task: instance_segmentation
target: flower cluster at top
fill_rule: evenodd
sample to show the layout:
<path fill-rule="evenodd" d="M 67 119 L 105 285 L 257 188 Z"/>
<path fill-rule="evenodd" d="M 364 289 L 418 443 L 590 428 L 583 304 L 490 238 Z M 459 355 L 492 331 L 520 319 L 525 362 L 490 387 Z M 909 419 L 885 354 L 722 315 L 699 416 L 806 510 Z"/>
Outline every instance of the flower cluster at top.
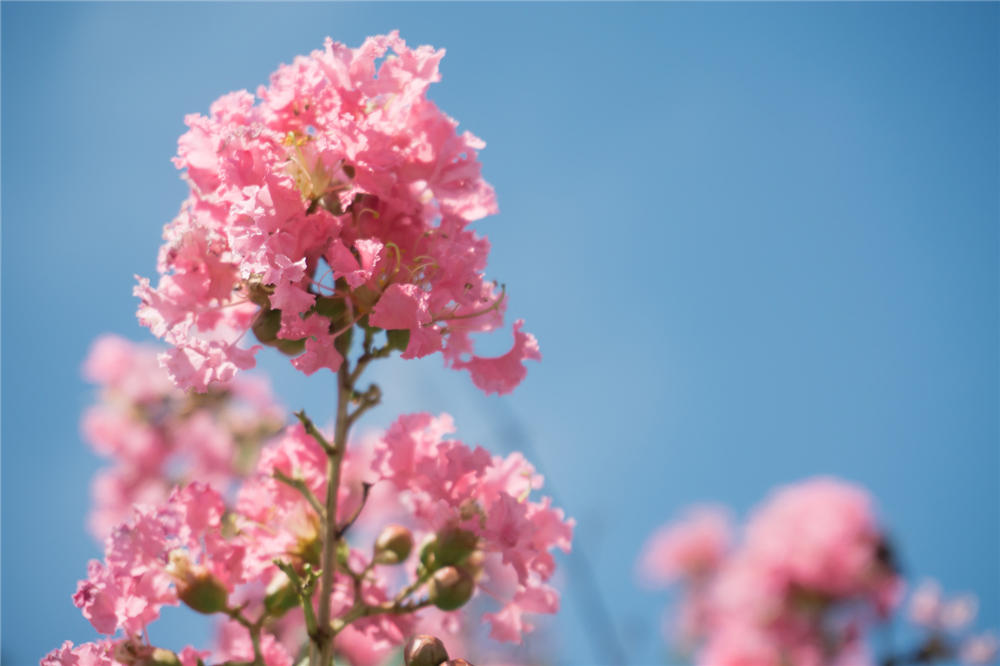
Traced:
<path fill-rule="evenodd" d="M 457 133 L 457 124 L 425 96 L 429 86 L 440 78 L 438 64 L 445 52 L 425 46 L 412 49 L 395 33 L 369 38 L 356 50 L 328 40 L 323 48 L 278 69 L 255 96 L 245 91 L 230 93 L 213 102 L 209 116 L 187 116 L 189 131 L 180 138 L 176 165 L 185 170 L 191 192 L 177 217 L 166 226 L 158 265 L 160 280 L 155 288 L 143 277 L 134 291 L 140 297 L 139 320 L 173 346 L 162 359 L 176 384 L 203 392 L 212 384 L 229 382 L 238 370 L 254 366 L 256 349 L 238 346 L 250 330 L 259 342 L 292 356 L 293 365 L 307 374 L 340 367 L 356 326 L 369 333 L 387 331 L 387 349 L 400 349 L 404 358 L 418 358 L 440 351 L 450 367 L 468 370 L 475 384 L 488 393 L 510 392 L 525 376 L 524 360 L 540 358 L 537 342 L 515 322 L 513 348 L 498 359 L 474 356 L 471 334 L 500 327 L 505 309 L 505 291 L 483 277 L 490 243 L 470 230 L 469 223 L 497 211 L 493 189 L 482 179 L 476 153 L 485 144 L 469 132 Z"/>
<path fill-rule="evenodd" d="M 93 481 L 94 505 L 89 519 L 91 532 L 101 540 L 130 515 L 133 504 L 158 504 L 167 498 L 174 484 L 195 478 L 225 492 L 240 478 L 252 471 L 260 446 L 284 427 L 285 416 L 272 397 L 267 381 L 259 377 L 242 376 L 228 386 L 202 394 L 186 393 L 176 388 L 157 361 L 158 348 L 137 344 L 113 335 L 105 335 L 95 341 L 84 365 L 85 377 L 100 387 L 100 400 L 85 411 L 81 424 L 82 433 L 96 452 L 111 459 L 114 465 L 101 471 Z"/>
<path fill-rule="evenodd" d="M 490 600 L 494 610 L 484 615 L 496 640 L 518 642 L 532 627 L 526 616 L 557 611 L 558 595 L 547 583 L 554 570 L 553 549 L 569 550 L 573 524 L 545 498 L 537 501 L 528 497 L 543 481 L 518 453 L 502 458 L 444 437 L 454 430 L 448 415 L 413 414 L 400 417 L 383 435 L 345 454 L 336 524 L 345 527 L 364 522 L 380 531 L 373 547 L 359 550 L 341 538 L 331 605 L 337 652 L 355 666 L 378 664 L 416 631 L 439 633 L 461 621 L 456 611 L 478 595 Z M 106 540 L 104 562 L 92 561 L 73 601 L 106 641 L 55 649 L 42 664 L 197 664 L 210 657 L 220 661 L 254 659 L 254 641 L 266 666 L 290 666 L 305 642 L 311 613 L 304 612 L 297 590 L 315 590 L 324 518 L 319 501 L 327 489 L 325 437 L 311 425 L 296 424 L 263 449 L 255 471 L 242 482 L 231 508 L 217 491 L 201 481 L 177 486 L 164 503 L 137 506 L 129 519 L 114 529 Z M 153 647 L 144 639 L 163 606 L 180 604 L 224 619 L 214 653 L 188 648 L 176 655 Z"/>
<path fill-rule="evenodd" d="M 865 641 L 869 628 L 886 619 L 897 608 L 903 592 L 903 581 L 897 569 L 894 554 L 876 518 L 870 495 L 859 486 L 831 478 L 815 478 L 780 488 L 751 516 L 737 544 L 726 510 L 716 506 L 698 506 L 680 520 L 660 529 L 649 540 L 639 561 L 640 576 L 653 585 L 680 583 L 683 589 L 679 611 L 666 622 L 681 651 L 694 653 L 697 663 L 709 666 L 858 666 L 874 664 Z M 927 663 L 959 654 L 950 644 L 935 654 L 921 653 L 919 661 L 892 655 L 878 662 L 884 664 Z M 961 652 L 972 663 L 986 663 L 993 657 L 983 658 L 991 643 L 982 637 Z M 938 622 L 940 602 L 926 602 L 928 622 Z"/>

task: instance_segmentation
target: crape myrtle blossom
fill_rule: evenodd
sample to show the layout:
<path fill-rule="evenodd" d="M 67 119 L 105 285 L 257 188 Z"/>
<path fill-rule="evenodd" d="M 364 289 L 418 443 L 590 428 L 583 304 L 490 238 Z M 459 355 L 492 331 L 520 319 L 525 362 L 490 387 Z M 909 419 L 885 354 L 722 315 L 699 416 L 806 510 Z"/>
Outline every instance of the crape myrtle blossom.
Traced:
<path fill-rule="evenodd" d="M 638 573 L 641 580 L 648 585 L 660 587 L 673 583 L 681 583 L 683 598 L 676 616 L 671 614 L 664 618 L 668 633 L 673 633 L 683 652 L 689 652 L 706 634 L 710 622 L 709 588 L 719 568 L 729 555 L 733 540 L 732 529 L 727 511 L 722 507 L 711 505 L 691 507 L 681 519 L 658 529 L 646 544 L 638 561 Z"/>
<path fill-rule="evenodd" d="M 98 454 L 111 458 L 113 465 L 101 471 L 93 482 L 94 505 L 89 520 L 92 533 L 101 540 L 130 514 L 133 503 L 156 504 L 166 499 L 174 483 L 197 478 L 224 493 L 232 488 L 234 481 L 252 469 L 260 445 L 283 427 L 284 413 L 276 404 L 265 379 L 246 375 L 224 388 L 204 394 L 186 393 L 176 388 L 157 361 L 158 347 L 134 343 L 118 336 L 104 335 L 95 341 L 84 364 L 84 376 L 100 387 L 99 401 L 85 411 L 80 426 L 84 437 Z"/>
<path fill-rule="evenodd" d="M 557 611 L 554 549 L 569 550 L 573 524 L 547 498 L 532 499 L 543 480 L 519 454 L 500 458 L 444 437 L 453 430 L 449 416 L 402 416 L 382 437 L 352 440 L 357 420 L 382 401 L 379 385 L 361 386 L 362 373 L 373 362 L 399 352 L 405 360 L 439 353 L 485 393 L 508 393 L 526 377 L 525 360 L 541 360 L 537 340 L 514 321 L 509 352 L 488 359 L 474 354 L 473 334 L 501 327 L 506 309 L 505 288 L 484 278 L 489 245 L 469 224 L 497 211 L 492 188 L 481 178 L 477 152 L 484 146 L 426 98 L 444 51 L 408 47 L 396 33 L 368 39 L 359 49 L 331 42 L 307 57 L 282 65 L 255 96 L 243 90 L 218 98 L 207 116 L 190 115 L 174 161 L 190 188 L 178 216 L 164 228 L 156 285 L 140 277 L 139 321 L 171 346 L 157 356 L 117 338 L 101 339 L 86 364 L 87 376 L 102 386 L 102 401 L 84 419 L 84 432 L 99 452 L 117 461 L 96 485 L 95 532 L 106 535 L 104 561 L 92 561 L 73 603 L 106 639 L 53 650 L 44 664 L 331 666 L 344 660 L 354 666 L 377 665 L 412 638 L 435 634 L 462 636 L 475 597 L 493 637 L 512 643 L 533 629 L 530 615 Z M 277 348 L 308 376 L 322 368 L 337 375 L 332 427 L 320 430 L 303 411 L 285 428 L 269 394 L 237 372 L 253 367 L 261 345 Z M 163 607 L 182 604 L 217 620 L 217 639 L 211 652 L 187 648 L 179 655 L 150 644 L 148 627 Z M 406 652 L 411 666 L 442 656 L 433 650 L 444 643 L 434 635 L 411 646 L 431 645 L 429 656 Z"/>
<path fill-rule="evenodd" d="M 497 612 L 485 615 L 492 625 L 491 637 L 504 641 L 517 642 L 534 627 L 524 618 L 525 613 L 555 613 L 558 609 L 558 594 L 545 583 L 554 572 L 555 562 L 551 551 L 556 548 L 569 552 L 574 521 L 565 519 L 562 510 L 552 508 L 550 498 L 529 502 L 531 492 L 541 487 L 543 480 L 518 452 L 501 459 L 480 448 L 473 449 L 458 441 L 443 438 L 455 430 L 450 415 L 435 417 L 425 413 L 402 416 L 388 429 L 376 451 L 374 464 L 381 477 L 405 494 L 418 521 L 437 534 L 437 560 L 429 566 L 448 564 L 451 553 L 442 557 L 442 542 L 449 542 L 447 548 L 461 553 L 463 546 L 482 557 L 482 568 L 474 575 L 479 588 L 502 604 Z"/>
<path fill-rule="evenodd" d="M 862 637 L 867 626 L 893 609 L 901 587 L 868 494 L 857 486 L 831 478 L 815 478 L 779 489 L 747 522 L 742 541 L 730 549 L 725 521 L 719 509 L 693 511 L 683 522 L 661 531 L 648 545 L 640 566 L 660 582 L 675 580 L 685 584 L 678 634 L 690 645 L 701 646 L 696 652 L 697 663 L 715 666 L 791 664 L 810 666 L 869 663 Z"/>
<path fill-rule="evenodd" d="M 447 636 L 454 648 L 463 621 L 456 611 L 479 591 L 500 603 L 499 611 L 485 614 L 496 640 L 517 642 L 532 628 L 525 615 L 556 612 L 559 595 L 545 583 L 554 572 L 553 548 L 569 549 L 573 524 L 545 498 L 535 502 L 528 497 L 543 481 L 518 453 L 503 459 L 443 437 L 454 430 L 450 417 L 415 414 L 401 417 L 388 431 L 345 454 L 339 491 L 338 522 L 401 532 L 412 544 L 415 535 L 425 543 L 418 558 L 378 539 L 374 550 L 357 549 L 342 541 L 331 601 L 338 655 L 354 666 L 378 665 L 417 630 Z M 260 617 L 259 649 L 266 666 L 288 666 L 306 638 L 306 622 L 293 593 L 289 576 L 306 578 L 319 567 L 323 525 L 318 500 L 326 491 L 326 456 L 317 438 L 297 423 L 262 449 L 255 470 L 243 480 L 230 510 L 221 494 L 202 482 L 176 487 L 164 503 L 134 508 L 131 518 L 114 529 L 106 541 L 104 562 L 92 561 L 73 601 L 108 642 L 54 651 L 43 664 L 77 663 L 67 660 L 76 653 L 121 659 L 144 647 L 142 640 L 163 606 L 183 603 L 200 612 L 223 616 L 213 659 L 251 661 L 254 656 L 253 640 L 244 617 Z M 385 524 L 386 519 L 407 521 L 412 529 Z M 446 579 L 449 572 L 457 572 L 458 587 Z M 402 557 L 386 558 L 385 548 Z"/>
<path fill-rule="evenodd" d="M 189 131 L 180 138 L 175 164 L 185 171 L 191 191 L 178 216 L 166 226 L 158 264 L 159 284 L 139 278 L 140 321 L 173 346 L 162 358 L 175 383 L 204 392 L 210 385 L 229 382 L 239 370 L 252 367 L 258 346 L 240 347 L 250 330 L 259 343 L 281 349 L 303 373 L 340 368 L 353 329 L 390 332 L 391 346 L 410 359 L 441 352 L 449 366 L 469 371 L 475 384 L 488 393 L 508 393 L 525 377 L 524 360 L 540 358 L 536 340 L 515 322 L 513 349 L 499 358 L 475 357 L 470 334 L 500 327 L 506 303 L 503 290 L 483 277 L 490 243 L 469 229 L 470 223 L 497 211 L 493 189 L 482 179 L 477 153 L 485 144 L 469 132 L 457 133 L 457 124 L 426 98 L 428 87 L 441 78 L 437 67 L 445 51 L 423 46 L 412 49 L 395 32 L 367 39 L 360 48 L 351 49 L 327 39 L 324 48 L 280 67 L 255 97 L 246 91 L 229 93 L 212 104 L 209 116 L 188 115 Z"/>
<path fill-rule="evenodd" d="M 866 644 L 869 630 L 899 608 L 904 584 L 895 564 L 895 555 L 877 519 L 870 494 L 856 485 L 822 476 L 779 488 L 749 517 L 739 542 L 731 545 L 722 509 L 697 507 L 678 522 L 660 529 L 650 540 L 638 563 L 646 580 L 656 583 L 675 582 L 684 585 L 680 611 L 670 633 L 679 636 L 699 664 L 707 666 L 860 666 L 898 666 L 961 658 L 967 663 L 991 663 L 996 656 L 996 641 L 989 634 L 961 640 L 955 635 L 974 618 L 976 603 L 970 595 L 943 602 L 937 584 L 924 584 L 916 590 L 909 605 L 909 618 L 928 633 L 918 648 L 874 660 Z"/>
<path fill-rule="evenodd" d="M 721 507 L 707 505 L 692 507 L 681 520 L 661 527 L 647 542 L 640 559 L 640 576 L 651 584 L 662 585 L 689 578 L 696 579 L 713 574 L 728 554 L 732 539 L 732 530 L 727 512 Z"/>

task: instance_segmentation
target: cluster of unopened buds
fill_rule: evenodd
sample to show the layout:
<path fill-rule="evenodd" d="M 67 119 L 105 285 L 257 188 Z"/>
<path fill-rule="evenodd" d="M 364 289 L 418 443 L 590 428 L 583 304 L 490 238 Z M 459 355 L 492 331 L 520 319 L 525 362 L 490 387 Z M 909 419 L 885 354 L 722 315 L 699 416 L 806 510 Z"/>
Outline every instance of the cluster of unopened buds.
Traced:
<path fill-rule="evenodd" d="M 555 571 L 554 550 L 569 551 L 573 525 L 548 499 L 532 497 L 543 481 L 519 453 L 500 457 L 450 438 L 455 428 L 449 415 L 404 414 L 382 433 L 356 438 L 351 430 L 382 398 L 380 387 L 360 384 L 368 365 L 398 353 L 406 360 L 441 352 L 449 366 L 467 371 L 485 393 L 508 393 L 526 377 L 525 360 L 540 360 L 537 341 L 516 322 L 512 350 L 496 359 L 475 356 L 471 335 L 501 327 L 507 303 L 505 290 L 483 276 L 490 244 L 467 225 L 496 211 L 493 189 L 481 178 L 477 152 L 484 145 L 426 99 L 444 51 L 408 47 L 396 34 L 370 38 L 357 50 L 333 42 L 278 69 L 267 87 L 225 95 L 212 105 L 210 116 L 189 115 L 176 161 L 191 189 L 178 217 L 165 227 L 158 285 L 139 279 L 139 320 L 170 345 L 160 351 L 109 336 L 95 343 L 84 373 L 101 388 L 100 401 L 84 416 L 84 435 L 113 465 L 96 480 L 92 532 L 104 541 L 104 559 L 91 562 L 72 599 L 104 640 L 74 646 L 68 642 L 42 659 L 44 666 L 237 666 L 331 666 L 336 662 L 375 666 L 401 650 L 409 637 L 435 634 L 461 653 L 472 613 L 481 613 L 495 641 L 519 643 L 533 629 L 529 616 L 557 612 L 560 597 L 549 583 Z M 337 374 L 335 410 L 330 428 L 319 427 L 302 411 L 291 426 L 262 381 L 242 374 L 262 346 L 276 348 L 307 376 L 323 368 Z M 218 618 L 214 648 L 167 649 L 150 642 L 149 626 L 172 604 Z M 404 649 L 405 662 L 459 665 L 437 640 L 434 654 L 417 638 Z"/>
<path fill-rule="evenodd" d="M 970 596 L 943 603 L 936 585 L 921 586 L 913 596 L 909 617 L 928 632 L 924 641 L 913 650 L 889 654 L 876 661 L 869 653 L 867 634 L 877 624 L 889 621 L 899 609 L 905 587 L 894 550 L 878 523 L 870 495 L 857 485 L 830 478 L 814 478 L 778 489 L 748 520 L 741 543 L 735 543 L 728 513 L 723 507 L 711 505 L 693 507 L 682 520 L 666 525 L 650 538 L 638 565 L 643 578 L 651 584 L 681 584 L 682 592 L 680 607 L 665 622 L 668 634 L 681 651 L 705 666 L 770 666 L 782 664 L 801 666 L 897 666 L 962 660 L 969 664 L 992 664 L 997 656 L 997 641 L 989 634 L 958 641 L 955 634 L 973 620 L 976 602 Z"/>

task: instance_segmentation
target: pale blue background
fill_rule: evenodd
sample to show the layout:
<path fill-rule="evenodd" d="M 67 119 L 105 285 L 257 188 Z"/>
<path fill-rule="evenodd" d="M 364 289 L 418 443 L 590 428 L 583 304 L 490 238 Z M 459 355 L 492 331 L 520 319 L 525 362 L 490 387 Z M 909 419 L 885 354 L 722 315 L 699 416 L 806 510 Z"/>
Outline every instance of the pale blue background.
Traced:
<path fill-rule="evenodd" d="M 976 590 L 982 601 L 981 627 L 1000 627 L 998 468 L 998 8 L 996 4 L 595 5 L 591 4 L 156 5 L 12 4 L 2 5 L 3 420 L 3 664 L 30 664 L 65 639 L 85 641 L 95 636 L 69 599 L 96 547 L 84 532 L 89 479 L 99 464 L 79 440 L 77 418 L 91 396 L 77 369 L 92 338 L 107 330 L 146 340 L 134 319 L 133 274 L 152 275 L 161 225 L 175 214 L 185 190 L 170 160 L 186 113 L 206 110 L 220 93 L 261 84 L 278 63 L 320 46 L 325 35 L 355 46 L 367 35 L 398 27 L 410 42 L 448 48 L 434 100 L 490 145 L 482 154 L 486 176 L 498 189 L 502 214 L 476 225 L 493 241 L 490 274 L 507 283 L 511 310 L 539 337 L 545 357 L 511 398 L 484 398 L 463 375 L 440 369 L 440 359 L 387 365 L 380 374 L 389 400 L 370 420 L 382 425 L 400 410 L 451 410 L 464 437 L 499 451 L 522 447 L 516 427 L 529 434 L 536 460 L 579 525 L 577 547 L 587 555 L 631 664 L 665 660 L 657 625 L 667 597 L 635 589 L 633 559 L 648 533 L 690 501 L 715 498 L 745 511 L 773 485 L 818 473 L 838 474 L 871 487 L 911 574 L 939 576 L 951 591 Z M 580 572 L 564 580 L 564 611 L 538 653 L 556 654 L 563 663 L 592 664 L 614 660 L 589 638 L 604 634 L 581 610 L 593 607 Z M 304 379 L 272 355 L 262 356 L 287 404 L 323 414 L 333 403 L 329 377 Z M 199 624 L 177 611 L 153 628 L 153 637 L 173 645 L 204 637 Z"/>

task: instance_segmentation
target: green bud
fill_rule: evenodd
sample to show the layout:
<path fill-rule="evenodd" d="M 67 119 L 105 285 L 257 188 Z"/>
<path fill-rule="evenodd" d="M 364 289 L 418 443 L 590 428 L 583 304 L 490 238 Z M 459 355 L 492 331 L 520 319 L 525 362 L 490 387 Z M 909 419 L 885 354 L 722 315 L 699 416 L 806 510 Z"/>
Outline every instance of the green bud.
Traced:
<path fill-rule="evenodd" d="M 424 538 L 419 550 L 419 559 L 422 566 L 428 570 L 432 571 L 436 568 L 436 558 L 435 553 L 437 545 L 437 536 L 432 534 Z"/>
<path fill-rule="evenodd" d="M 437 544 L 435 554 L 436 562 L 438 566 L 461 564 L 478 548 L 478 538 L 473 532 L 454 527 L 441 530 L 437 536 Z"/>
<path fill-rule="evenodd" d="M 415 635 L 406 642 L 403 652 L 404 666 L 439 666 L 449 658 L 445 647 L 440 639 L 430 635 Z"/>
<path fill-rule="evenodd" d="M 343 298 L 338 298 L 321 296 L 316 298 L 314 309 L 318 314 L 335 322 L 340 322 L 346 314 L 346 308 Z"/>
<path fill-rule="evenodd" d="M 366 313 L 370 312 L 380 297 L 382 293 L 373 290 L 364 284 L 353 291 L 352 295 L 356 311 Z"/>
<path fill-rule="evenodd" d="M 296 340 L 287 340 L 279 338 L 275 340 L 274 345 L 280 352 L 288 356 L 295 356 L 301 353 L 304 349 L 306 340 L 305 338 Z"/>
<path fill-rule="evenodd" d="M 178 596 L 184 603 L 197 612 L 205 614 L 211 614 L 223 611 L 227 608 L 228 593 L 224 586 L 211 575 L 197 577 L 188 584 L 178 584 Z"/>
<path fill-rule="evenodd" d="M 337 562 L 341 567 L 345 568 L 349 567 L 350 548 L 348 544 L 345 540 L 341 539 L 337 544 L 336 549 L 336 558 Z"/>
<path fill-rule="evenodd" d="M 485 561 L 485 553 L 480 550 L 476 550 L 459 566 L 475 580 L 478 581 L 483 574 Z"/>
<path fill-rule="evenodd" d="M 460 608 L 472 597 L 476 584 L 468 573 L 454 566 L 447 566 L 436 571 L 428 583 L 428 596 L 431 602 L 441 610 L 450 611 Z"/>
<path fill-rule="evenodd" d="M 414 543 L 412 533 L 405 527 L 398 525 L 390 525 L 384 528 L 376 540 L 374 548 L 374 561 L 378 564 L 392 565 L 401 563 L 407 559 L 412 551 Z"/>
<path fill-rule="evenodd" d="M 280 310 L 264 309 L 259 312 L 252 325 L 252 330 L 258 341 L 264 344 L 271 344 L 276 341 L 281 322 L 281 314 Z"/>
<path fill-rule="evenodd" d="M 404 351 L 408 345 L 410 337 L 410 331 L 407 329 L 401 329 L 399 330 L 387 330 L 387 345 L 389 349 Z"/>
<path fill-rule="evenodd" d="M 292 553 L 300 558 L 303 563 L 307 563 L 317 567 L 320 565 L 322 553 L 322 542 L 317 534 L 313 534 L 299 539 Z"/>
<path fill-rule="evenodd" d="M 265 286 L 261 285 L 258 278 L 252 278 L 247 284 L 247 291 L 249 300 L 255 304 L 266 310 L 270 307 L 269 295 L 268 290 Z"/>
<path fill-rule="evenodd" d="M 166 570 L 174 580 L 178 598 L 195 611 L 206 614 L 210 614 L 226 610 L 228 603 L 228 593 L 224 585 L 203 567 L 192 564 L 186 551 L 182 549 L 176 549 L 169 554 L 169 563 Z"/>
<path fill-rule="evenodd" d="M 270 616 L 279 617 L 299 604 L 299 598 L 294 586 L 289 578 L 283 572 L 279 572 L 271 581 L 265 592 L 265 608 Z"/>
<path fill-rule="evenodd" d="M 155 648 L 149 658 L 140 662 L 144 666 L 181 666 L 181 661 L 175 653 L 169 650 L 161 648 Z"/>
<path fill-rule="evenodd" d="M 114 648 L 111 655 L 115 663 L 130 666 L 181 666 L 181 662 L 178 656 L 170 650 L 142 644 L 129 640 L 118 643 Z M 204 665 L 199 659 L 198 663 Z"/>

